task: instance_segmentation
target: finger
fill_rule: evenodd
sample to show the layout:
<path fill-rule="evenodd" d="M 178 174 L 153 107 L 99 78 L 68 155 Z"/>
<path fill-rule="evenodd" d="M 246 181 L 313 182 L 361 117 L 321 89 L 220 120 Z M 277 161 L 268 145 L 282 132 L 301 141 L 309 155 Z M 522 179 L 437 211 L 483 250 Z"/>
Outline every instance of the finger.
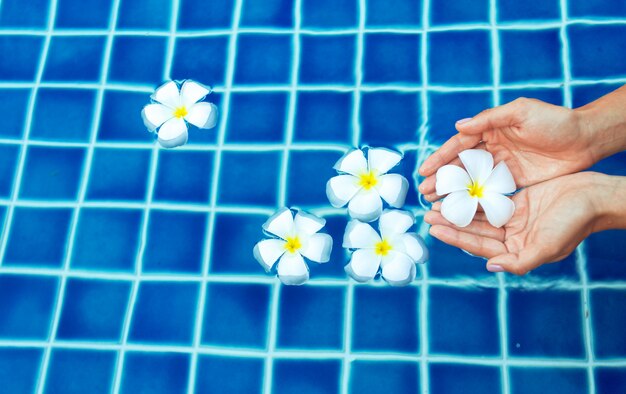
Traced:
<path fill-rule="evenodd" d="M 443 198 L 443 197 L 436 194 L 437 193 L 434 193 L 430 194 L 424 195 L 424 197 L 427 201 L 432 202 L 438 201 L 439 200 Z"/>
<path fill-rule="evenodd" d="M 486 222 L 488 221 L 483 209 L 480 204 L 479 204 L 477 208 L 477 211 L 473 219 L 473 221 L 479 221 Z M 441 210 L 441 206 L 442 202 L 441 201 L 437 201 L 436 203 L 435 201 L 431 207 L 431 211 L 436 211 L 440 212 Z"/>
<path fill-rule="evenodd" d="M 429 176 L 420 184 L 418 189 L 421 193 L 425 195 L 430 194 L 434 194 L 436 190 L 436 175 L 434 174 Z M 457 166 L 461 167 L 463 165 L 458 157 L 449 162 L 448 164 Z"/>
<path fill-rule="evenodd" d="M 505 229 L 494 227 L 487 222 L 481 221 L 473 221 L 466 227 L 459 229 L 460 231 L 476 235 L 482 237 L 488 237 L 504 243 L 505 235 Z M 450 227 L 455 226 L 443 217 L 440 212 L 430 211 L 424 215 L 424 221 L 431 225 L 442 225 Z"/>
<path fill-rule="evenodd" d="M 435 225 L 430 228 L 430 234 L 434 237 L 446 243 L 463 249 L 472 254 L 488 258 L 491 258 L 507 252 L 505 245 L 503 243 L 492 238 L 479 236 L 475 234 L 467 233 L 448 226 L 440 225 Z"/>
<path fill-rule="evenodd" d="M 491 130 L 515 125 L 518 120 L 521 108 L 524 104 L 526 100 L 524 99 L 518 99 L 514 101 L 501 106 L 485 110 L 469 120 L 464 120 L 456 123 L 455 125 L 459 133 L 467 135 L 476 135 Z"/>
<path fill-rule="evenodd" d="M 425 176 L 429 176 L 433 174 L 442 166 L 447 164 L 457 157 L 461 151 L 475 147 L 480 141 L 480 136 L 476 135 L 467 135 L 457 134 L 452 137 L 424 161 L 419 170 L 420 175 Z"/>
<path fill-rule="evenodd" d="M 500 272 L 505 271 L 517 275 L 524 275 L 534 269 L 545 263 L 549 262 L 550 258 L 542 255 L 540 251 L 536 248 L 527 248 L 521 250 L 518 254 L 512 253 L 503 254 L 489 259 L 487 263 L 487 270 L 491 272 Z"/>

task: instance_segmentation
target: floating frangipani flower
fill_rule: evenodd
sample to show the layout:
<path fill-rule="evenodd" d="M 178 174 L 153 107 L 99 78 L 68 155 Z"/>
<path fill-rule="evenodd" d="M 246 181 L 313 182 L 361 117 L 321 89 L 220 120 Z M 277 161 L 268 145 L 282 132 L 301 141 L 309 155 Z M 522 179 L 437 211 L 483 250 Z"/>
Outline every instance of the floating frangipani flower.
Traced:
<path fill-rule="evenodd" d="M 504 162 L 500 162 L 495 168 L 492 155 L 484 150 L 471 149 L 459 153 L 459 157 L 466 170 L 454 165 L 445 165 L 436 172 L 436 194 L 442 196 L 447 194 L 442 203 L 441 210 L 442 216 L 450 222 L 460 227 L 465 227 L 470 224 L 476 212 L 479 203 L 485 212 L 488 222 L 495 227 L 501 227 L 507 223 L 513 215 L 515 208 L 513 201 L 503 194 L 511 194 L 517 189 L 510 170 Z"/>
<path fill-rule="evenodd" d="M 187 142 L 188 134 L 187 122 L 192 124 L 202 129 L 209 129 L 215 126 L 218 113 L 217 107 L 213 103 L 199 102 L 210 93 L 210 89 L 192 80 L 185 80 L 179 91 L 179 85 L 174 81 L 170 81 L 159 87 L 151 97 L 153 103 L 143 107 L 142 116 L 145 125 L 152 132 L 157 131 L 159 144 L 166 148 L 173 148 L 183 145 Z"/>
<path fill-rule="evenodd" d="M 262 240 L 255 245 L 253 253 L 255 258 L 263 267 L 269 273 L 278 259 L 277 274 L 282 283 L 288 285 L 301 285 L 309 279 L 309 270 L 303 256 L 312 261 L 319 263 L 325 263 L 329 261 L 332 248 L 332 239 L 329 234 L 319 233 L 326 223 L 325 219 L 300 211 L 296 212 L 295 219 L 292 211 L 288 208 L 282 208 L 267 220 L 263 226 L 264 231 L 278 238 Z"/>
<path fill-rule="evenodd" d="M 380 234 L 369 224 L 354 220 L 348 223 L 344 236 L 343 243 L 343 248 L 354 249 L 349 263 L 345 266 L 345 270 L 356 282 L 366 282 L 374 278 L 381 269 L 381 277 L 392 286 L 405 286 L 412 282 L 416 275 L 416 263 L 424 263 L 428 258 L 428 251 L 422 238 L 417 233 L 406 233 L 415 221 L 414 217 L 410 212 L 398 210 L 385 210 L 380 217 L 379 224 Z"/>
<path fill-rule="evenodd" d="M 334 167 L 341 174 L 330 179 L 327 184 L 326 189 L 327 196 L 332 206 L 339 208 L 348 204 L 348 211 L 351 217 L 366 222 L 375 221 L 382 213 L 382 197 L 391 207 L 400 208 L 404 205 L 408 188 L 408 180 L 399 174 L 387 174 L 387 172 L 398 164 L 402 158 L 401 153 L 382 148 L 368 148 L 367 153 L 367 160 L 362 150 L 358 149 L 351 150 L 338 160 Z"/>

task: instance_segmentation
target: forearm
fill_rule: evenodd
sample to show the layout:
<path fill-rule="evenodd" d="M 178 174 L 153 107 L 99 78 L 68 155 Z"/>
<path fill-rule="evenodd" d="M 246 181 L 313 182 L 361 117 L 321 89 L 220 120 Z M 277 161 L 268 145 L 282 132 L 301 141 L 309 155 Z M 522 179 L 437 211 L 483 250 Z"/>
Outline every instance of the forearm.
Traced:
<path fill-rule="evenodd" d="M 614 176 L 610 176 L 602 174 L 596 174 L 593 183 L 589 189 L 592 194 L 591 203 L 595 212 L 595 219 L 591 230 L 594 232 L 612 229 L 626 229 L 626 177 Z"/>

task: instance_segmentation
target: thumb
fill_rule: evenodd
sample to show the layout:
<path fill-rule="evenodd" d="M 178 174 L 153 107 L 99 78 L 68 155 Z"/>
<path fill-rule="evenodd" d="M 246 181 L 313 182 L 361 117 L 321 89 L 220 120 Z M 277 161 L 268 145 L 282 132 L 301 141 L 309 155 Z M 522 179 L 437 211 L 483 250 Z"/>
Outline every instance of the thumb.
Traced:
<path fill-rule="evenodd" d="M 459 121 L 455 125 L 458 131 L 463 134 L 476 134 L 485 132 L 490 130 L 515 125 L 519 120 L 519 115 L 527 104 L 527 99 L 521 98 L 504 105 L 485 110 L 472 118 Z"/>
<path fill-rule="evenodd" d="M 497 256 L 488 260 L 487 265 L 487 270 L 491 272 L 500 272 L 505 271 L 517 275 L 524 275 L 548 261 L 545 258 L 537 249 L 533 248 L 534 249 L 525 249 L 518 253 L 510 253 Z"/>

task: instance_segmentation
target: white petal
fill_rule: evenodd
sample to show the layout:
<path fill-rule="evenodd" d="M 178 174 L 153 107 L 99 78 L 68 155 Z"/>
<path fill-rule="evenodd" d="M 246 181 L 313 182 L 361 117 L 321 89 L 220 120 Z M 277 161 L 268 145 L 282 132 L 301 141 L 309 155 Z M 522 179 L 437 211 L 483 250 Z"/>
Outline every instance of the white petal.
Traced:
<path fill-rule="evenodd" d="M 188 114 L 185 116 L 185 120 L 199 128 L 204 129 L 209 129 L 215 127 L 217 120 L 218 109 L 213 103 L 205 102 L 193 104 L 190 108 L 189 106 Z"/>
<path fill-rule="evenodd" d="M 268 239 L 259 242 L 255 246 L 253 252 L 255 258 L 263 267 L 268 273 L 274 264 L 285 252 L 285 241 L 276 239 Z"/>
<path fill-rule="evenodd" d="M 190 107 L 201 100 L 210 93 L 210 89 L 207 87 L 192 80 L 188 80 L 183 83 L 180 91 L 181 103 L 186 107 Z"/>
<path fill-rule="evenodd" d="M 473 181 L 483 186 L 493 169 L 493 156 L 488 151 L 477 149 L 469 149 L 471 150 L 466 150 L 459 153 L 459 157 L 467 171 Z"/>
<path fill-rule="evenodd" d="M 512 175 L 508 167 L 505 162 L 500 162 L 493 170 L 491 174 L 487 180 L 484 185 L 485 191 L 498 193 L 505 194 L 512 193 L 516 190 L 516 186 Z"/>
<path fill-rule="evenodd" d="M 166 148 L 172 148 L 183 145 L 187 142 L 188 134 L 187 130 L 187 126 L 183 119 L 173 118 L 163 124 L 158 131 L 158 140 L 161 145 Z"/>
<path fill-rule="evenodd" d="M 360 149 L 353 149 L 347 153 L 341 158 L 337 161 L 333 168 L 338 171 L 358 176 L 362 174 L 367 173 L 368 169 L 367 166 L 367 162 L 363 153 Z"/>
<path fill-rule="evenodd" d="M 330 203 L 333 207 L 338 208 L 342 207 L 348 203 L 356 194 L 361 188 L 358 184 L 358 178 L 352 175 L 339 175 L 328 180 L 326 187 L 326 193 Z"/>
<path fill-rule="evenodd" d="M 408 255 L 414 262 L 418 263 L 422 263 L 428 260 L 429 256 L 428 254 L 428 250 L 424 241 L 418 234 L 414 233 L 407 233 L 399 236 L 397 244 L 401 246 L 402 251 Z"/>
<path fill-rule="evenodd" d="M 309 237 L 304 247 L 301 251 L 302 255 L 307 258 L 315 262 L 321 263 L 325 263 L 329 261 L 332 248 L 332 237 L 327 234 L 319 233 L 321 234 L 314 234 Z"/>
<path fill-rule="evenodd" d="M 388 237 L 404 233 L 416 222 L 413 214 L 407 211 L 397 210 L 385 210 L 380 217 L 379 228 L 383 237 Z"/>
<path fill-rule="evenodd" d="M 350 249 L 374 248 L 375 244 L 381 241 L 379 234 L 373 229 L 371 225 L 355 220 L 351 220 L 346 227 L 343 240 L 343 247 Z"/>
<path fill-rule="evenodd" d="M 296 214 L 294 222 L 296 231 L 298 234 L 302 234 L 311 235 L 316 233 L 324 227 L 326 220 L 312 214 L 306 212 L 300 211 Z"/>
<path fill-rule="evenodd" d="M 294 227 L 293 214 L 289 208 L 282 208 L 272 215 L 262 226 L 263 230 L 269 233 L 284 239 L 294 234 Z"/>
<path fill-rule="evenodd" d="M 345 267 L 345 272 L 356 281 L 362 283 L 372 279 L 376 276 L 380 266 L 380 256 L 374 253 L 374 251 L 370 249 L 360 249 L 353 253 L 349 263 Z"/>
<path fill-rule="evenodd" d="M 180 95 L 179 90 L 177 84 L 173 81 L 171 81 L 166 83 L 159 87 L 151 97 L 153 100 L 165 105 L 173 109 L 178 108 L 181 104 Z"/>
<path fill-rule="evenodd" d="M 167 121 L 173 117 L 173 113 L 171 109 L 161 104 L 149 104 L 143 108 L 142 113 L 142 118 L 145 126 L 151 131 L 153 131 Z"/>
<path fill-rule="evenodd" d="M 385 256 L 382 261 L 382 276 L 385 281 L 394 286 L 405 286 L 411 283 L 415 279 L 416 273 L 416 268 L 414 263 L 409 256 L 403 253 L 391 251 L 387 256 Z"/>
<path fill-rule="evenodd" d="M 366 190 L 362 189 L 351 199 L 348 205 L 348 210 L 351 217 L 366 222 L 370 222 L 376 220 L 380 215 L 382 211 L 382 201 L 378 192 L 374 189 Z"/>
<path fill-rule="evenodd" d="M 300 285 L 307 281 L 309 277 L 309 270 L 301 255 L 298 253 L 285 253 L 281 258 L 278 264 L 277 269 L 278 276 L 281 282 L 286 285 Z"/>
<path fill-rule="evenodd" d="M 374 171 L 378 174 L 383 174 L 387 173 L 390 169 L 396 166 L 402 159 L 403 155 L 397 152 L 388 149 L 382 148 L 370 148 L 368 151 L 368 163 L 369 169 Z"/>
<path fill-rule="evenodd" d="M 409 186 L 408 180 L 400 174 L 388 174 L 387 175 L 383 175 L 378 178 L 378 183 L 376 187 L 381 197 L 391 206 L 396 208 L 400 208 L 404 205 Z"/>
<path fill-rule="evenodd" d="M 440 168 L 439 168 L 436 174 L 436 195 L 442 196 L 456 191 L 467 190 L 472 181 L 465 170 L 455 165 L 446 165 Z"/>
<path fill-rule="evenodd" d="M 513 215 L 515 208 L 513 201 L 509 198 L 499 193 L 485 192 L 482 198 L 479 199 L 480 204 L 485 212 L 487 219 L 492 226 L 497 227 L 501 227 L 508 222 Z"/>
<path fill-rule="evenodd" d="M 470 224 L 477 210 L 478 198 L 472 198 L 467 191 L 458 191 L 450 194 L 444 198 L 441 207 L 441 213 L 444 218 L 459 227 L 465 227 Z"/>

